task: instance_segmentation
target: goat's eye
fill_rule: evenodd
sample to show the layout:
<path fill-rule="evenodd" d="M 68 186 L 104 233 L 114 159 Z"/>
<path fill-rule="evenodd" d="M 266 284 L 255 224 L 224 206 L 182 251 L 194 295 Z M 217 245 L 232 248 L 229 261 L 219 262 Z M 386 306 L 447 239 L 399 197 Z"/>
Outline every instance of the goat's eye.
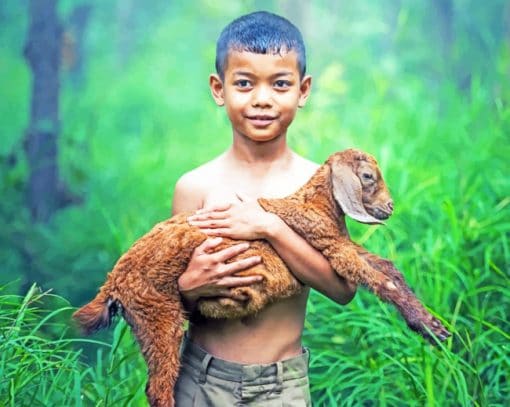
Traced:
<path fill-rule="evenodd" d="M 362 176 L 363 180 L 370 181 L 368 180 L 373 180 L 373 178 L 372 174 L 368 173 L 363 173 Z"/>

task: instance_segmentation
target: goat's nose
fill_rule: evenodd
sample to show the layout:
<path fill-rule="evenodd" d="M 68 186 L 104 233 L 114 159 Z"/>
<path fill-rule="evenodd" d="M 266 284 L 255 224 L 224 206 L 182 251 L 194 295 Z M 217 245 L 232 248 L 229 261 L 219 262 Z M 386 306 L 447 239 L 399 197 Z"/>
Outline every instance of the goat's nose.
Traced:
<path fill-rule="evenodd" d="M 391 200 L 387 202 L 387 206 L 390 211 L 393 212 L 394 206 L 393 201 Z"/>

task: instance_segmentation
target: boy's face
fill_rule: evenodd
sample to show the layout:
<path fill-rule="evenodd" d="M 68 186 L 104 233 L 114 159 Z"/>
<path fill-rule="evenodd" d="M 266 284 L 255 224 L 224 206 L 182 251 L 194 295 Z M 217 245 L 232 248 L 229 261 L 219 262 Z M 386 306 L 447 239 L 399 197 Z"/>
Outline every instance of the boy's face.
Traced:
<path fill-rule="evenodd" d="M 224 74 L 224 81 L 220 79 L 218 75 L 211 75 L 210 84 L 214 99 L 218 105 L 225 106 L 234 131 L 234 136 L 246 137 L 254 141 L 260 142 L 269 141 L 286 134 L 287 129 L 293 120 L 298 107 L 304 106 L 311 87 L 311 77 L 307 76 L 300 80 L 296 52 L 292 51 L 279 54 L 257 54 L 249 52 L 230 51 Z"/>

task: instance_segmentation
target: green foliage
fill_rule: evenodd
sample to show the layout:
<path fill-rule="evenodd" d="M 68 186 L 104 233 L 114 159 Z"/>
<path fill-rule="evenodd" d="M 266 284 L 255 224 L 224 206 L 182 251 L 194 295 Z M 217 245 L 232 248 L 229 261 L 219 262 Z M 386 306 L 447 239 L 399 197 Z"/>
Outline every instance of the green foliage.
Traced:
<path fill-rule="evenodd" d="M 312 96 L 288 132 L 291 145 L 301 154 L 320 163 L 332 152 L 355 145 L 376 155 L 395 200 L 395 212 L 385 227 L 368 227 L 349 222 L 355 240 L 396 263 L 420 298 L 455 334 L 440 350 L 433 349 L 407 329 L 394 310 L 360 289 L 354 301 L 342 309 L 316 293 L 311 296 L 303 341 L 311 350 L 311 380 L 315 406 L 354 405 L 504 406 L 510 399 L 509 335 L 510 203 L 508 169 L 510 122 L 510 57 L 505 19 L 509 7 L 501 1 L 482 3 L 471 0 L 454 0 L 450 38 L 447 26 L 441 27 L 436 2 L 343 2 L 340 9 L 331 2 L 311 2 L 308 19 L 300 22 L 308 48 L 308 70 L 314 77 Z M 71 72 L 62 71 L 60 152 L 59 161 L 62 178 L 83 203 L 60 210 L 48 225 L 33 224 L 23 203 L 27 171 L 22 144 L 29 111 L 30 78 L 22 54 L 26 16 L 20 4 L 0 5 L 0 86 L 4 96 L 0 103 L 2 138 L 0 145 L 0 282 L 14 282 L 0 294 L 0 405 L 142 405 L 146 368 L 124 322 L 117 325 L 112 336 L 96 340 L 79 340 L 67 330 L 71 308 L 61 297 L 41 293 L 32 286 L 33 281 L 77 304 L 90 299 L 119 255 L 156 222 L 169 215 L 172 187 L 181 174 L 218 154 L 229 145 L 229 124 L 223 111 L 213 105 L 207 86 L 207 76 L 213 69 L 214 41 L 222 26 L 234 17 L 261 5 L 281 13 L 280 3 L 270 1 L 222 2 L 151 2 L 138 9 L 137 2 L 61 1 L 63 25 L 77 3 L 93 6 L 86 34 L 84 76 L 79 83 L 71 80 Z"/>
<path fill-rule="evenodd" d="M 508 382 L 510 356 L 506 350 L 510 334 L 507 312 L 510 296 L 508 239 L 510 231 L 507 161 L 510 151 L 507 136 L 510 129 L 509 114 L 490 102 L 490 95 L 475 82 L 467 95 L 447 87 L 442 88 L 439 99 L 432 99 L 426 89 L 405 89 L 414 95 L 411 99 L 398 92 L 366 100 L 356 108 L 372 121 L 358 124 L 367 128 L 360 143 L 379 157 L 396 204 L 396 211 L 385 228 L 350 224 L 356 240 L 376 252 L 395 261 L 419 296 L 454 332 L 454 337 L 438 350 L 425 345 L 421 339 L 407 331 L 404 322 L 397 320 L 394 309 L 374 300 L 372 296 L 362 291 L 344 311 L 316 294 L 308 307 L 305 342 L 312 352 L 311 370 L 313 396 L 318 405 L 358 405 L 361 399 L 377 405 L 505 405 L 510 393 Z M 332 148 L 334 141 L 328 140 L 326 150 Z M 420 101 L 420 111 L 415 110 L 416 101 Z"/>
<path fill-rule="evenodd" d="M 64 332 L 61 325 L 55 324 L 55 320 L 71 308 L 64 307 L 50 311 L 39 309 L 36 304 L 43 299 L 56 300 L 51 296 L 42 294 L 33 286 L 24 298 L 10 295 L 1 295 L 0 300 L 0 315 L 2 323 L 0 330 L 0 400 L 9 406 L 22 405 L 46 406 L 52 401 L 64 405 L 74 403 L 75 388 L 68 394 L 63 394 L 62 390 L 70 384 L 69 376 L 79 367 L 78 354 L 70 350 L 69 341 L 64 338 Z"/>
<path fill-rule="evenodd" d="M 139 406 L 146 405 L 144 390 L 146 369 L 125 323 L 118 324 L 111 339 L 108 343 L 95 340 L 75 339 L 68 334 L 70 316 L 73 309 L 63 298 L 40 291 L 34 284 L 24 297 L 6 294 L 0 294 L 0 406 L 48 406 L 52 405 L 73 406 Z M 93 368 L 80 359 L 81 352 L 76 348 L 91 345 L 98 351 Z"/>

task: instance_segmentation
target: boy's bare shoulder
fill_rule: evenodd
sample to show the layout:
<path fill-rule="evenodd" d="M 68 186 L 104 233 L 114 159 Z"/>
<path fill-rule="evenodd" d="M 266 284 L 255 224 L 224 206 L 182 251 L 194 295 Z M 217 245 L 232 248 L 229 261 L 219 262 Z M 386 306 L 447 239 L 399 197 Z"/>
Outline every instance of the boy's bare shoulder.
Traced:
<path fill-rule="evenodd" d="M 299 155 L 294 152 L 294 164 L 292 170 L 294 172 L 301 177 L 306 181 L 313 175 L 320 166 L 320 165 Z"/>
<path fill-rule="evenodd" d="M 278 174 L 274 174 L 271 183 L 266 183 L 267 189 L 260 195 L 266 198 L 281 198 L 290 195 L 306 184 L 315 173 L 319 167 L 319 165 L 295 153 L 293 153 L 291 164 Z"/>
<path fill-rule="evenodd" d="M 320 165 L 294 152 L 294 156 L 296 160 L 297 165 L 298 165 L 307 170 L 310 170 L 317 169 Z"/>
<path fill-rule="evenodd" d="M 178 180 L 175 186 L 173 197 L 172 210 L 172 214 L 188 211 L 194 211 L 203 207 L 204 199 L 211 187 L 211 183 L 218 179 L 217 174 L 219 171 L 219 157 L 218 157 L 182 175 Z"/>

